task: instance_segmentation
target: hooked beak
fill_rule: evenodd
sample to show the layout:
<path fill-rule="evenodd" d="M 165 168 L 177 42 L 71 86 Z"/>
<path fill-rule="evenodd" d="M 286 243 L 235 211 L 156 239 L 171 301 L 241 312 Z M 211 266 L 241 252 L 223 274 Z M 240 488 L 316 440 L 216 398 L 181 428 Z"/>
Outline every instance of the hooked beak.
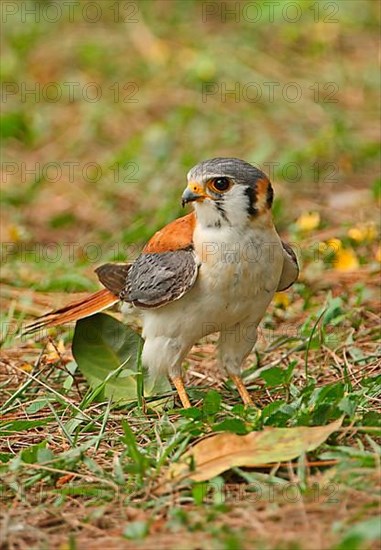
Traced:
<path fill-rule="evenodd" d="M 182 195 L 182 206 L 184 207 L 186 203 L 197 201 L 201 201 L 205 199 L 206 197 L 202 187 L 197 183 L 195 182 L 190 182 L 185 190 Z"/>

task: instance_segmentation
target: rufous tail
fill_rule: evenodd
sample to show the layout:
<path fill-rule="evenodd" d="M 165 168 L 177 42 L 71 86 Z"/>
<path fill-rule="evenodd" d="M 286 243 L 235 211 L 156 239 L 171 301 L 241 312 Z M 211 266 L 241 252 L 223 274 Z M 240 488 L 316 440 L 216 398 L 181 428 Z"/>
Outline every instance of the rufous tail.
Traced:
<path fill-rule="evenodd" d="M 24 329 L 24 334 L 29 334 L 37 331 L 43 328 L 47 328 L 57 326 L 76 321 L 102 311 L 119 301 L 119 297 L 106 289 L 102 289 L 79 301 L 71 303 L 66 306 L 46 314 L 38 318 Z"/>

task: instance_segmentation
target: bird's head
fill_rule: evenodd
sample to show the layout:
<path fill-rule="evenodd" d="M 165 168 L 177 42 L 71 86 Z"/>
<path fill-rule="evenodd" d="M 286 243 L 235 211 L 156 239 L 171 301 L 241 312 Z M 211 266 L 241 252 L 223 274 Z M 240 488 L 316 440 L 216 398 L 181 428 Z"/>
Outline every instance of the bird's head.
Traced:
<path fill-rule="evenodd" d="M 182 196 L 182 204 L 193 202 L 198 217 L 208 225 L 223 226 L 221 225 L 241 226 L 269 212 L 271 208 L 273 197 L 273 191 L 270 181 L 261 170 L 242 160 L 234 158 L 214 158 L 200 163 L 191 169 L 187 176 L 188 185 Z"/>

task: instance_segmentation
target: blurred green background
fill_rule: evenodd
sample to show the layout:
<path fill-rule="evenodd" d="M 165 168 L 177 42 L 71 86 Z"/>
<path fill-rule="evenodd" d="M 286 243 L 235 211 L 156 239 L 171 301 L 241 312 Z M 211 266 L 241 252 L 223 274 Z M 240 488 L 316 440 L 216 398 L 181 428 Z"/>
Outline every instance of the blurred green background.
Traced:
<path fill-rule="evenodd" d="M 7 508 L 4 524 L 14 548 L 110 548 L 265 548 L 375 548 L 377 521 L 378 442 L 375 429 L 379 418 L 379 265 L 381 250 L 378 240 L 380 186 L 379 165 L 379 3 L 374 0 L 266 0 L 222 2 L 197 0 L 91 1 L 81 0 L 45 1 L 1 0 L 2 156 L 1 231 L 2 247 L 0 341 L 2 348 L 0 387 L 4 396 L 4 442 L 0 450 Z M 77 369 L 70 350 L 71 330 L 69 326 L 46 338 L 15 338 L 30 318 L 69 302 L 68 292 L 98 289 L 94 268 L 105 261 L 132 259 L 155 230 L 185 212 L 180 203 L 188 169 L 205 158 L 232 155 L 256 164 L 271 176 L 275 190 L 274 217 L 282 237 L 296 249 L 302 268 L 298 282 L 286 293 L 277 294 L 262 322 L 256 353 L 247 360 L 246 380 L 262 414 L 243 410 L 232 388 L 222 380 L 215 361 L 213 338 L 199 343 L 187 357 L 187 385 L 198 408 L 193 416 L 179 416 L 177 410 L 152 415 L 134 404 L 119 411 L 119 404 L 95 403 L 101 387 L 89 388 Z M 345 428 L 317 455 L 280 468 L 235 471 L 213 479 L 217 483 L 159 493 L 156 484 L 168 464 L 177 461 L 187 443 L 214 430 L 231 430 L 235 421 L 246 430 L 325 423 L 346 413 Z M 296 501 L 287 488 L 301 489 Z"/>
<path fill-rule="evenodd" d="M 139 246 L 158 228 L 184 212 L 179 205 L 187 171 L 198 161 L 215 156 L 235 156 L 257 164 L 272 176 L 276 192 L 275 215 L 278 227 L 284 234 L 303 212 L 319 211 L 322 228 L 368 221 L 377 214 L 372 203 L 377 195 L 379 75 L 376 69 L 379 3 L 369 0 L 274 2 L 237 2 L 165 1 L 117 2 L 108 0 L 95 2 L 3 2 L 2 65 L 2 234 L 5 283 L 43 290 L 87 290 L 97 287 L 92 271 L 97 263 L 134 256 Z"/>

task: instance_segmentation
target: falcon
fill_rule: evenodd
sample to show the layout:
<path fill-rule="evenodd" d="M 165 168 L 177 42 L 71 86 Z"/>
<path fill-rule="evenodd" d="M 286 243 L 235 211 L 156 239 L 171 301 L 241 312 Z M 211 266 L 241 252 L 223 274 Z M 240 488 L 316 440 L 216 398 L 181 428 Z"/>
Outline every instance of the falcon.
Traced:
<path fill-rule="evenodd" d="M 267 176 L 258 168 L 242 160 L 234 158 L 215 158 L 198 163 L 187 175 L 187 186 L 182 195 L 182 205 L 193 203 L 193 212 L 173 221 L 153 235 L 138 258 L 132 263 L 107 263 L 94 270 L 105 288 L 84 299 L 42 316 L 27 328 L 28 332 L 72 322 L 101 311 L 120 301 L 122 309 L 134 307 L 141 314 L 144 340 L 142 363 L 152 378 L 165 375 L 173 382 L 184 408 L 191 406 L 182 378 L 182 363 L 192 346 L 202 338 L 212 333 L 219 333 L 218 347 L 221 366 L 234 382 L 245 405 L 254 404 L 240 376 L 241 365 L 255 345 L 258 325 L 275 293 L 285 290 L 296 281 L 299 271 L 296 257 L 290 246 L 281 240 L 272 221 L 273 188 Z"/>

